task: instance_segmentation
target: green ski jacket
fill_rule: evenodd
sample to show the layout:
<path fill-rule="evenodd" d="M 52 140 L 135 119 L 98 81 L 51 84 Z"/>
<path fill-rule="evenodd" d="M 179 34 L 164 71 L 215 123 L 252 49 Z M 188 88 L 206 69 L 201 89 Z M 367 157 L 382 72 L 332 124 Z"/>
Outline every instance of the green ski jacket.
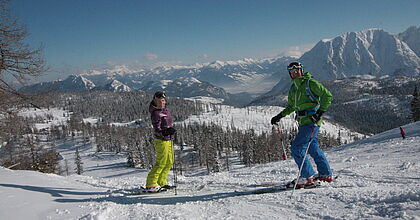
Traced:
<path fill-rule="evenodd" d="M 332 103 L 332 96 L 331 92 L 327 89 L 319 82 L 313 79 L 312 75 L 308 71 L 300 78 L 291 79 L 293 84 L 291 88 L 288 93 L 288 106 L 280 113 L 283 117 L 288 115 L 295 111 L 309 110 L 315 108 L 318 104 L 311 101 L 311 100 L 306 93 L 306 80 L 309 79 L 309 87 L 312 93 L 318 101 L 320 105 L 319 109 L 325 112 Z M 304 116 L 296 118 L 300 126 L 312 123 L 310 116 Z M 321 119 L 317 124 L 320 126 L 322 123 Z"/>

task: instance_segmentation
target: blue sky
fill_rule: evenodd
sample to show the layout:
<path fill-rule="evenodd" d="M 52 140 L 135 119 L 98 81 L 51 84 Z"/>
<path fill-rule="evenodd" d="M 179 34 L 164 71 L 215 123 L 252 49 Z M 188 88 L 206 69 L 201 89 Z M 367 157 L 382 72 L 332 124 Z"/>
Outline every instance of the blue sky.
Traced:
<path fill-rule="evenodd" d="M 48 74 L 48 79 L 62 77 L 63 74 L 74 73 L 85 69 L 100 68 L 108 64 L 152 65 L 159 63 L 172 63 L 189 64 L 197 62 L 207 62 L 217 60 L 234 60 L 244 58 L 260 58 L 288 54 L 297 54 L 309 49 L 320 40 L 326 38 L 333 38 L 347 32 L 364 30 L 370 28 L 382 28 L 392 33 L 399 33 L 414 25 L 419 26 L 420 16 L 420 0 L 356 0 L 352 1 L 336 0 L 279 1 L 269 0 L 207 0 L 85 0 L 11 0 L 9 10 L 27 27 L 29 35 L 26 42 L 35 47 L 42 44 L 44 48 L 44 55 L 51 70 Z"/>

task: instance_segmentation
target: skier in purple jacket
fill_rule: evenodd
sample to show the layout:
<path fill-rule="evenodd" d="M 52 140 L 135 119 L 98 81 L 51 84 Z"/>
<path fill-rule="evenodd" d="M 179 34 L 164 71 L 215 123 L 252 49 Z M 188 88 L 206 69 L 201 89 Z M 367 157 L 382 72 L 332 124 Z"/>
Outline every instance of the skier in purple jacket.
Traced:
<path fill-rule="evenodd" d="M 145 192 L 159 192 L 163 189 L 169 189 L 175 187 L 168 184 L 167 179 L 169 172 L 172 167 L 173 163 L 173 153 L 172 138 L 176 131 L 172 126 L 172 121 L 171 116 L 169 111 L 166 107 L 167 98 L 165 93 L 161 92 L 156 92 L 151 102 L 149 107 L 149 111 L 151 115 L 152 124 L 154 129 L 154 145 L 156 152 L 156 162 L 152 169 L 147 176 Z"/>

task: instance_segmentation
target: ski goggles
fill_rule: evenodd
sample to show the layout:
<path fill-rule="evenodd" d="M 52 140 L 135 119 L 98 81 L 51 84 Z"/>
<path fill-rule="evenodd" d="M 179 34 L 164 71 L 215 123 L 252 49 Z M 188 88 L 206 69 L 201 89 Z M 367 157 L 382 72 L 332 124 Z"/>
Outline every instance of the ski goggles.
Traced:
<path fill-rule="evenodd" d="M 295 70 L 299 70 L 304 68 L 302 66 L 294 65 L 293 66 L 287 67 L 287 69 L 289 72 L 293 72 Z"/>

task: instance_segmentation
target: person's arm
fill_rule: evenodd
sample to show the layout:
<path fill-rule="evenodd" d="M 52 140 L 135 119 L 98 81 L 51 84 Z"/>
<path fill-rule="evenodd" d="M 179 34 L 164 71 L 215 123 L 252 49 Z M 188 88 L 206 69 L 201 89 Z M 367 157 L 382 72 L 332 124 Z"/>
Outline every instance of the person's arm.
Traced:
<path fill-rule="evenodd" d="M 292 94 L 292 87 L 289 91 L 288 96 L 288 104 L 286 108 L 279 114 L 283 117 L 284 117 L 290 114 L 296 110 L 293 106 L 293 105 L 291 104 L 295 102 L 294 97 Z"/>
<path fill-rule="evenodd" d="M 282 118 L 288 115 L 294 111 L 294 109 L 295 108 L 291 107 L 290 103 L 293 103 L 292 96 L 291 97 L 290 92 L 289 90 L 288 99 L 288 106 L 281 112 L 275 116 L 271 119 L 271 124 L 274 125 L 278 123 L 281 119 Z"/>

